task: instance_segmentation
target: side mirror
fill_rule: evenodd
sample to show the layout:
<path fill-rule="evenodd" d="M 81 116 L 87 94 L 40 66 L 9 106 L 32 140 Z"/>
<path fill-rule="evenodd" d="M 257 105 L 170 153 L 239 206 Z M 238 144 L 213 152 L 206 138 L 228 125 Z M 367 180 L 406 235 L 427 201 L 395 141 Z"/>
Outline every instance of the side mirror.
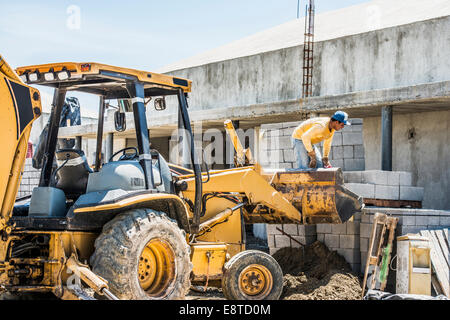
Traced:
<path fill-rule="evenodd" d="M 119 132 L 122 132 L 126 130 L 126 117 L 124 112 L 120 112 L 119 110 L 114 113 L 114 118 L 115 130 Z"/>
<path fill-rule="evenodd" d="M 165 98 L 163 97 L 161 98 L 157 98 L 154 100 L 154 104 L 155 110 L 160 111 L 164 110 L 166 109 L 166 105 Z"/>

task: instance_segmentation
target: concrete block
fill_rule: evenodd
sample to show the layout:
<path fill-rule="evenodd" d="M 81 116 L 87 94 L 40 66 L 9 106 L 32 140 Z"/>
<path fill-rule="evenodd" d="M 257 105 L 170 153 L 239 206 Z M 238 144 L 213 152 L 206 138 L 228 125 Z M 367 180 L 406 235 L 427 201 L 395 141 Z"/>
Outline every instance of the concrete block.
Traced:
<path fill-rule="evenodd" d="M 337 160 L 345 158 L 344 157 L 344 150 L 343 146 L 333 146 L 332 148 L 333 160 Z"/>
<path fill-rule="evenodd" d="M 342 132 L 343 140 L 343 145 L 361 145 L 363 144 L 363 140 L 362 133 L 360 132 Z"/>
<path fill-rule="evenodd" d="M 317 236 L 293 236 L 292 238 L 296 240 L 296 241 L 291 240 L 291 246 L 294 247 L 300 247 L 303 245 L 309 245 L 313 243 L 317 240 Z M 296 242 L 297 241 L 299 242 Z"/>
<path fill-rule="evenodd" d="M 319 234 L 318 232 L 317 237 L 317 241 L 324 243 L 325 235 L 326 234 L 321 233 Z"/>
<path fill-rule="evenodd" d="M 290 247 L 291 245 L 291 241 L 289 237 L 284 235 L 275 235 L 275 247 L 280 248 L 286 247 Z"/>
<path fill-rule="evenodd" d="M 400 200 L 404 200 L 421 201 L 423 200 L 424 188 L 420 187 L 416 187 L 406 186 L 401 185 L 400 188 Z"/>
<path fill-rule="evenodd" d="M 414 215 L 404 214 L 406 215 L 402 215 L 402 226 L 412 226 L 416 225 L 416 216 Z"/>
<path fill-rule="evenodd" d="M 370 238 L 372 232 L 373 224 L 371 223 L 360 223 L 360 237 L 369 238 Z"/>
<path fill-rule="evenodd" d="M 450 227 L 450 216 L 444 215 L 440 217 L 439 218 L 439 223 L 441 227 Z"/>
<path fill-rule="evenodd" d="M 400 176 L 399 172 L 393 171 L 389 172 L 387 172 L 387 185 L 392 186 L 398 186 L 400 183 Z"/>
<path fill-rule="evenodd" d="M 282 134 L 283 136 L 287 136 L 291 137 L 295 129 L 295 127 L 288 127 L 290 128 L 286 128 L 282 129 Z"/>
<path fill-rule="evenodd" d="M 335 146 L 342 146 L 343 142 L 342 133 L 338 132 L 335 132 L 333 136 L 333 138 L 332 145 Z"/>
<path fill-rule="evenodd" d="M 267 235 L 280 235 L 283 233 L 276 229 L 278 228 L 282 230 L 282 225 L 278 224 L 267 224 L 266 227 Z"/>
<path fill-rule="evenodd" d="M 359 249 L 360 245 L 359 240 L 359 235 L 340 235 L 339 244 L 340 244 L 340 248 L 345 249 Z"/>
<path fill-rule="evenodd" d="M 331 224 L 317 224 L 316 226 L 316 230 L 317 234 L 322 233 L 320 234 L 331 233 L 332 231 Z"/>
<path fill-rule="evenodd" d="M 339 254 L 344 257 L 347 262 L 351 264 L 354 263 L 361 263 L 361 255 L 359 250 L 347 249 L 339 249 L 337 250 L 338 254 Z"/>
<path fill-rule="evenodd" d="M 347 171 L 361 171 L 365 169 L 365 159 L 361 158 L 355 159 L 357 158 L 353 159 L 344 159 L 344 170 Z"/>
<path fill-rule="evenodd" d="M 363 274 L 365 273 L 365 269 L 367 260 L 367 254 L 369 253 L 365 252 L 361 252 L 360 254 L 361 266 L 361 273 Z"/>
<path fill-rule="evenodd" d="M 292 144 L 291 137 L 289 136 L 282 136 L 278 137 L 278 144 L 280 149 L 292 149 Z"/>
<path fill-rule="evenodd" d="M 416 225 L 422 225 L 427 226 L 429 223 L 429 217 L 427 216 L 421 215 L 417 215 L 415 216 L 416 220 Z"/>
<path fill-rule="evenodd" d="M 287 149 L 283 151 L 283 155 L 284 161 L 292 162 L 296 161 L 295 154 L 293 149 Z"/>
<path fill-rule="evenodd" d="M 282 130 L 280 127 L 279 129 L 275 129 L 267 130 L 266 132 L 266 136 L 269 138 L 273 138 L 278 139 L 279 136 L 282 135 Z"/>
<path fill-rule="evenodd" d="M 411 186 L 412 184 L 412 173 L 410 172 L 399 171 L 399 181 L 401 186 Z"/>
<path fill-rule="evenodd" d="M 267 244 L 269 248 L 271 248 L 275 247 L 275 236 L 273 235 L 268 235 L 267 240 Z"/>
<path fill-rule="evenodd" d="M 360 222 L 361 220 L 362 213 L 360 212 L 356 212 L 353 216 L 353 222 Z"/>
<path fill-rule="evenodd" d="M 268 162 L 271 163 L 277 163 L 284 162 L 283 150 L 269 150 L 268 155 Z"/>
<path fill-rule="evenodd" d="M 428 219 L 428 226 L 431 227 L 435 227 L 440 225 L 440 217 L 438 216 L 429 216 Z"/>
<path fill-rule="evenodd" d="M 343 170 L 344 166 L 344 160 L 342 159 L 336 159 L 338 160 L 332 159 L 334 160 L 330 161 L 331 165 L 335 168 L 342 168 Z"/>
<path fill-rule="evenodd" d="M 359 235 L 360 233 L 360 222 L 346 222 L 346 234 L 349 235 Z"/>
<path fill-rule="evenodd" d="M 324 243 L 329 249 L 332 249 L 339 248 L 339 235 L 331 234 L 325 234 Z"/>
<path fill-rule="evenodd" d="M 375 185 L 375 198 L 378 199 L 397 200 L 399 199 L 399 187 L 397 186 L 376 185 Z"/>
<path fill-rule="evenodd" d="M 353 150 L 353 146 L 343 146 L 343 155 L 344 159 L 353 159 L 354 157 Z"/>
<path fill-rule="evenodd" d="M 354 148 L 354 158 L 363 158 L 365 157 L 364 150 L 364 146 L 362 145 L 355 145 Z"/>
<path fill-rule="evenodd" d="M 283 228 L 282 230 L 288 234 L 293 236 L 294 235 L 298 235 L 298 225 L 296 224 L 283 224 Z"/>
<path fill-rule="evenodd" d="M 361 237 L 359 238 L 360 240 L 360 251 L 368 251 L 369 245 L 369 238 L 365 238 Z"/>
<path fill-rule="evenodd" d="M 316 225 L 298 225 L 298 234 L 301 236 L 314 236 L 317 234 Z"/>
<path fill-rule="evenodd" d="M 351 118 L 353 119 L 349 119 L 350 123 L 352 124 L 351 126 L 359 125 L 360 123 L 362 126 L 363 122 L 363 119 L 361 118 Z"/>
<path fill-rule="evenodd" d="M 361 183 L 362 181 L 362 171 L 345 171 L 347 172 L 343 172 L 344 182 L 347 183 Z"/>
<path fill-rule="evenodd" d="M 332 224 L 332 234 L 338 234 L 338 235 L 342 234 L 346 234 L 346 224 L 344 223 L 342 224 Z"/>
<path fill-rule="evenodd" d="M 345 187 L 349 190 L 365 198 L 369 198 L 373 199 L 375 195 L 375 185 L 371 184 L 361 183 L 345 183 Z"/>
<path fill-rule="evenodd" d="M 360 124 L 353 124 L 350 126 L 348 127 L 350 128 L 352 132 L 362 132 L 362 125 Z"/>
<path fill-rule="evenodd" d="M 377 170 L 367 170 L 362 173 L 362 183 L 366 183 L 382 185 L 387 185 L 387 177 L 388 173 L 387 171 Z"/>
<path fill-rule="evenodd" d="M 292 168 L 292 162 L 282 162 L 284 163 L 279 163 L 274 165 L 274 167 L 282 169 L 291 168 Z"/>

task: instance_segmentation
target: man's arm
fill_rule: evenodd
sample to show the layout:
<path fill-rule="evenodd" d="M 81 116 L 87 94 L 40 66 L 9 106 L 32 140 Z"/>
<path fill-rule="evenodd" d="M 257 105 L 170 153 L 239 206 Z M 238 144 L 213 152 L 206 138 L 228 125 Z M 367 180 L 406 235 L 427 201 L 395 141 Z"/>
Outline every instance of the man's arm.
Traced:
<path fill-rule="evenodd" d="M 323 149 L 323 157 L 324 157 L 328 158 L 331 149 L 332 139 L 333 141 L 334 132 L 328 139 L 324 140 Z"/>

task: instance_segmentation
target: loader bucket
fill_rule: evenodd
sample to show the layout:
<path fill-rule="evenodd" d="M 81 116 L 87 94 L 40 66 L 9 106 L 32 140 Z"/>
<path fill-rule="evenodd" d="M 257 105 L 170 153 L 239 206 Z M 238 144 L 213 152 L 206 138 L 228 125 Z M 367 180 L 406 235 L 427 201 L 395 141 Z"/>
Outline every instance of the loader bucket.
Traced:
<path fill-rule="evenodd" d="M 302 224 L 331 223 L 335 224 L 347 222 L 355 213 L 360 212 L 364 208 L 363 198 L 347 189 L 344 184 L 342 170 L 339 168 L 325 169 L 291 170 L 276 173 L 272 180 L 272 184 L 276 190 L 283 194 L 302 214 Z"/>

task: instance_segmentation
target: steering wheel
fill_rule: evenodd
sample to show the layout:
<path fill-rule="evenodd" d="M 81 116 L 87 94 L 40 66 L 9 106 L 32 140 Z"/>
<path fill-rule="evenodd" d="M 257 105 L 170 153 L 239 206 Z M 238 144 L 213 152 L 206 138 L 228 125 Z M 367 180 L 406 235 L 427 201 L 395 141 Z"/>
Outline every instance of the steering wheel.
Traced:
<path fill-rule="evenodd" d="M 118 160 L 118 161 L 133 160 L 137 158 L 138 156 L 138 151 L 136 147 L 125 147 L 127 148 L 120 149 L 120 150 L 116 152 L 110 157 L 108 162 L 111 162 L 113 158 L 117 155 L 122 152 L 123 153 Z M 126 150 L 134 150 L 134 153 L 125 153 Z"/>

